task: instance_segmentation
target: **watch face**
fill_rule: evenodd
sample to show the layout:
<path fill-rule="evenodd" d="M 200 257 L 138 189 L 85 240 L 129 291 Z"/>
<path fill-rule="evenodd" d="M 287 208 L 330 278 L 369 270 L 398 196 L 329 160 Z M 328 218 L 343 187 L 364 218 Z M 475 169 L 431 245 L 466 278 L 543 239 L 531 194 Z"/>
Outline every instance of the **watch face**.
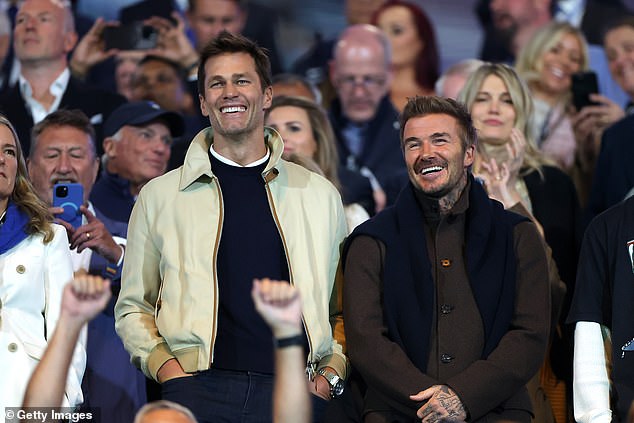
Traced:
<path fill-rule="evenodd" d="M 344 383 L 342 380 L 339 380 L 332 388 L 332 392 L 333 396 L 337 397 L 343 393 L 345 384 Z"/>

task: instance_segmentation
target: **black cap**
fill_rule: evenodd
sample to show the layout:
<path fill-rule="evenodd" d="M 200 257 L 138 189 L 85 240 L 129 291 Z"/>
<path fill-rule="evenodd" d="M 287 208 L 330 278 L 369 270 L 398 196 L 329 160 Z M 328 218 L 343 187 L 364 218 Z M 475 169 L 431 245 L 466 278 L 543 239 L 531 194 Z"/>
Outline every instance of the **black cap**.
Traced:
<path fill-rule="evenodd" d="M 185 124 L 182 116 L 178 113 L 172 112 L 162 109 L 159 105 L 154 102 L 148 101 L 141 101 L 126 103 L 120 106 L 112 112 L 105 122 L 103 128 L 104 137 L 111 137 L 125 125 L 139 126 L 148 123 L 157 119 L 165 120 L 169 128 L 172 137 L 178 137 L 184 134 Z"/>

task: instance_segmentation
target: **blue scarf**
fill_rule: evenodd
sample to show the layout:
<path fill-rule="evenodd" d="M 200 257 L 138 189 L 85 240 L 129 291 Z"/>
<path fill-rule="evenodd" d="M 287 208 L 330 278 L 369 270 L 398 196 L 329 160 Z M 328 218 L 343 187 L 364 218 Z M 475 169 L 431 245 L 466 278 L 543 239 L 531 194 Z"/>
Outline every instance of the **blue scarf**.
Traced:
<path fill-rule="evenodd" d="M 9 202 L 6 212 L 4 223 L 0 227 L 0 254 L 3 254 L 25 239 L 30 235 L 26 233 L 26 226 L 29 221 L 29 217 L 23 212 L 13 203 Z"/>

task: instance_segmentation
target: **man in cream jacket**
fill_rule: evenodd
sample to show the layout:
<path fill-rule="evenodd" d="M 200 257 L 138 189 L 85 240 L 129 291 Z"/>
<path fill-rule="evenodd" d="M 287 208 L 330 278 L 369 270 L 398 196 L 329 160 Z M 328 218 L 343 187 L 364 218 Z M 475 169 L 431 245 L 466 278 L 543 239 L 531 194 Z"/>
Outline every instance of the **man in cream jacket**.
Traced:
<path fill-rule="evenodd" d="M 151 181 L 141 191 L 131 216 L 121 292 L 115 309 L 117 330 L 135 364 L 162 385 L 162 397 L 189 407 L 201 422 L 225 420 L 270 421 L 274 367 L 270 329 L 257 313 L 250 295 L 253 279 L 265 277 L 287 281 L 298 289 L 304 299 L 303 324 L 304 332 L 301 336 L 276 340 L 278 349 L 293 345 L 305 345 L 308 378 L 316 421 L 333 394 L 339 394 L 348 367 L 340 345 L 334 340 L 329 320 L 334 278 L 339 256 L 339 248 L 347 229 L 340 196 L 333 186 L 320 176 L 281 159 L 283 144 L 278 133 L 263 126 L 264 112 L 272 100 L 270 66 L 266 54 L 248 39 L 224 32 L 204 48 L 198 73 L 201 112 L 210 119 L 211 127 L 200 132 L 191 143 L 183 166 Z"/>

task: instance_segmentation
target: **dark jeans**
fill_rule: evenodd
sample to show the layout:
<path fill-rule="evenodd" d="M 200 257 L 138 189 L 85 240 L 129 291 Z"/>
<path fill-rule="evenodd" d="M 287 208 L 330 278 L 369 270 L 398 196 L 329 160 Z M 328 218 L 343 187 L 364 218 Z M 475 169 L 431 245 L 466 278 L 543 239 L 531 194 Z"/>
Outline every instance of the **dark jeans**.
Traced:
<path fill-rule="evenodd" d="M 273 376 L 254 372 L 244 372 L 214 369 L 210 369 L 190 377 L 172 379 L 162 384 L 162 398 L 185 406 L 191 410 L 200 423 L 260 423 L 272 421 Z M 311 394 L 313 409 L 313 422 L 320 422 L 327 404 L 327 402 Z"/>

